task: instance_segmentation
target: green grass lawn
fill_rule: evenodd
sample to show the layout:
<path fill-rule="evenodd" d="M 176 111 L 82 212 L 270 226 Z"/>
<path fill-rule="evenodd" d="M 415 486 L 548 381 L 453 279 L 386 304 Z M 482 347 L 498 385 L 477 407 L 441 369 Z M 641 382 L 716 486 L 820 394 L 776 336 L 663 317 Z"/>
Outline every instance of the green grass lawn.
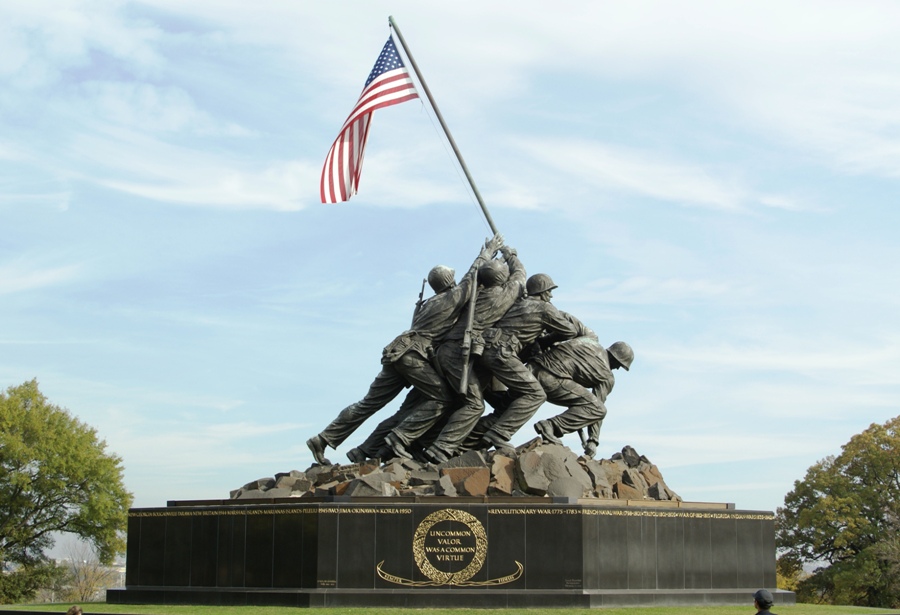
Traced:
<path fill-rule="evenodd" d="M 141 615 L 250 615 L 288 615 L 288 611 L 305 615 L 397 615 L 398 608 L 338 608 L 330 609 L 314 608 L 304 609 L 280 607 L 261 607 L 162 605 L 117 605 L 102 603 L 82 603 L 85 615 L 96 613 L 117 613 Z M 605 615 L 687 615 L 697 613 L 724 615 L 754 615 L 753 603 L 746 606 L 653 607 L 624 607 L 596 609 L 528 609 L 528 615 L 596 615 L 601 612 Z M 871 614 L 900 614 L 900 610 L 875 609 L 862 607 L 798 604 L 774 607 L 774 611 L 780 615 L 828 615 Z M 494 609 L 406 609 L 429 615 L 509 615 L 512 610 Z M 28 610 L 64 613 L 70 604 L 41 604 L 37 605 L 0 605 L 0 612 L 5 609 Z"/>

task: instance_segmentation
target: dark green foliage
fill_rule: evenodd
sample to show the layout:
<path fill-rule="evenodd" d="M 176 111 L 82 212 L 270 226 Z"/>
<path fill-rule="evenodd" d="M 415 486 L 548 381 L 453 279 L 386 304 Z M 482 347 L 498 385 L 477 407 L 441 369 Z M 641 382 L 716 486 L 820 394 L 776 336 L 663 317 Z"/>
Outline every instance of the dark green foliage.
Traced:
<path fill-rule="evenodd" d="M 897 532 L 900 515 L 900 416 L 882 425 L 874 424 L 848 442 L 837 457 L 828 457 L 812 466 L 802 481 L 797 481 L 777 514 L 777 544 L 782 554 L 778 561 L 779 572 L 786 576 L 797 572 L 805 564 L 820 564 L 814 573 L 800 581 L 797 588 L 798 601 L 894 608 L 900 607 L 900 566 L 898 558 Z"/>
<path fill-rule="evenodd" d="M 110 563 L 116 554 L 124 550 L 124 532 L 132 496 L 124 487 L 121 459 L 106 452 L 106 444 L 97 438 L 95 430 L 74 418 L 65 410 L 49 403 L 39 390 L 35 380 L 0 393 L 0 568 L 7 572 L 0 583 L 0 603 L 18 601 L 32 595 L 37 588 L 51 580 L 52 568 L 47 561 L 44 551 L 53 546 L 53 533 L 64 532 L 75 534 L 91 544 L 101 562 Z"/>
<path fill-rule="evenodd" d="M 18 567 L 13 571 L 0 575 L 0 604 L 6 603 L 11 604 L 30 600 L 38 590 L 51 586 L 61 581 L 65 573 L 64 568 L 58 566 L 51 562 L 35 566 L 26 566 Z"/>

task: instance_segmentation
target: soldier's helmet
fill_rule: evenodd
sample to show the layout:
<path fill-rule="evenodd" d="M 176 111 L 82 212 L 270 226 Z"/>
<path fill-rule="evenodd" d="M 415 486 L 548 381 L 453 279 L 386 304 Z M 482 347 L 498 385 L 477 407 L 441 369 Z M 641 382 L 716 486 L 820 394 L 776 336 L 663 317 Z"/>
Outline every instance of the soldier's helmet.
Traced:
<path fill-rule="evenodd" d="M 627 343 L 620 341 L 613 343 L 608 349 L 608 352 L 619 362 L 626 371 L 629 370 L 634 358 L 634 354 L 632 348 Z"/>
<path fill-rule="evenodd" d="M 498 260 L 493 260 L 478 269 L 478 282 L 486 287 L 490 287 L 503 284 L 509 278 L 509 269 L 505 262 Z"/>
<path fill-rule="evenodd" d="M 431 269 L 427 277 L 429 285 L 436 294 L 444 291 L 451 287 L 455 282 L 455 272 L 452 268 L 442 265 L 438 265 Z"/>
<path fill-rule="evenodd" d="M 536 296 L 543 292 L 557 288 L 557 287 L 549 275 L 542 273 L 531 275 L 526 282 L 526 291 L 529 296 Z"/>

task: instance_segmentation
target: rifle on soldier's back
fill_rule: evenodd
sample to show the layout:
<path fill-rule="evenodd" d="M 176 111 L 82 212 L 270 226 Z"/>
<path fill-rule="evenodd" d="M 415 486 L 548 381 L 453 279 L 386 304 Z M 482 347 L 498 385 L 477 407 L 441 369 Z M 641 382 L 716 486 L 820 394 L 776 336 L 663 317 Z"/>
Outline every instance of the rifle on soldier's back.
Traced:
<path fill-rule="evenodd" d="M 478 281 L 477 272 L 472 281 L 473 288 L 472 295 L 469 301 L 468 308 L 466 326 L 461 346 L 464 354 L 465 359 L 463 363 L 459 389 L 459 393 L 465 395 L 467 390 L 469 376 L 473 360 L 472 358 L 473 332 L 475 317 L 475 310 L 478 293 Z M 490 257 L 493 258 L 503 241 L 502 235 L 495 233 L 494 238 L 486 240 L 485 244 L 485 248 L 492 247 Z M 481 354 L 479 351 L 474 354 Z"/>
<path fill-rule="evenodd" d="M 416 303 L 412 320 L 411 326 L 415 324 L 416 317 L 417 317 L 425 301 L 423 300 L 425 286 L 427 282 L 427 278 L 422 280 L 422 286 Z"/>

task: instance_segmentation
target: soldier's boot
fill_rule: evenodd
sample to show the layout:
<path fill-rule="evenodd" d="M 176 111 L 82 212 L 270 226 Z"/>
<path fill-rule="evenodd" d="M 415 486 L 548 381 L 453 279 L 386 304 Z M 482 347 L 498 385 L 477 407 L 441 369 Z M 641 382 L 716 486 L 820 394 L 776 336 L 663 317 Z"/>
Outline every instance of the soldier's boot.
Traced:
<path fill-rule="evenodd" d="M 330 461 L 324 456 L 325 448 L 327 444 L 321 435 L 317 435 L 309 439 L 308 439 L 306 443 L 317 463 L 321 465 L 331 465 Z"/>
<path fill-rule="evenodd" d="M 534 426 L 535 431 L 539 434 L 544 441 L 554 444 L 562 445 L 562 441 L 555 435 L 555 429 L 553 423 L 548 420 L 542 420 L 537 422 Z"/>
<path fill-rule="evenodd" d="M 367 459 L 366 455 L 360 448 L 356 447 L 347 452 L 347 456 L 350 460 L 352 462 L 356 464 L 363 464 Z"/>
<path fill-rule="evenodd" d="M 482 437 L 485 444 L 496 449 L 496 451 L 504 455 L 515 457 L 516 453 L 515 449 L 509 440 L 505 438 L 498 433 L 491 429 L 486 432 Z"/>
<path fill-rule="evenodd" d="M 431 459 L 427 458 L 425 449 L 419 448 L 417 450 L 411 451 L 413 455 L 414 460 L 424 464 L 431 463 Z"/>
<path fill-rule="evenodd" d="M 432 445 L 423 451 L 423 454 L 427 460 L 435 464 L 439 464 L 448 461 L 451 456 L 450 454 L 436 446 Z"/>
<path fill-rule="evenodd" d="M 395 456 L 407 459 L 412 459 L 413 457 L 405 447 L 401 440 L 393 433 L 389 432 L 383 439 L 393 452 Z"/>

